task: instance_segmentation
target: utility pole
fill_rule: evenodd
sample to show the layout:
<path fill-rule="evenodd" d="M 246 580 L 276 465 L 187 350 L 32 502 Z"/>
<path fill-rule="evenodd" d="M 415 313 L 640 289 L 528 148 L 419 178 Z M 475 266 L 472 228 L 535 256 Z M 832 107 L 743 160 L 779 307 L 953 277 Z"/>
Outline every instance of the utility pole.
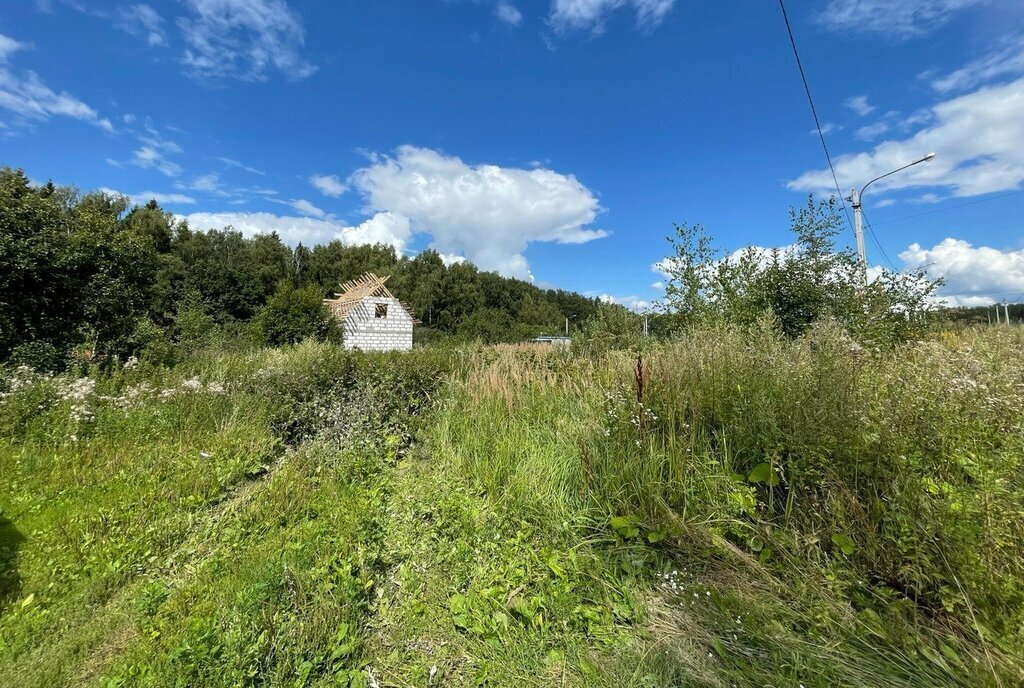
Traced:
<path fill-rule="evenodd" d="M 567 316 L 565 319 L 565 335 L 568 336 L 569 334 L 569 319 Z"/>
<path fill-rule="evenodd" d="M 1004 300 L 1004 308 L 1005 322 L 1008 326 L 1010 324 L 1010 320 L 1007 301 Z"/>
<path fill-rule="evenodd" d="M 647 338 L 649 331 L 648 318 L 648 314 L 645 313 L 643 323 L 643 336 Z"/>
<path fill-rule="evenodd" d="M 862 198 L 865 191 L 870 185 L 879 180 L 918 164 L 932 160 L 936 154 L 932 152 L 917 160 L 873 179 L 866 183 L 859 191 L 853 189 L 849 198 L 853 208 L 855 217 L 854 229 L 861 272 L 862 285 L 867 286 L 867 262 L 863 232 Z"/>
<path fill-rule="evenodd" d="M 854 213 L 854 230 L 861 274 L 861 278 L 863 286 L 867 286 L 867 262 L 863 231 L 863 221 L 862 206 L 859 194 L 856 189 L 852 189 L 850 199 Z"/>

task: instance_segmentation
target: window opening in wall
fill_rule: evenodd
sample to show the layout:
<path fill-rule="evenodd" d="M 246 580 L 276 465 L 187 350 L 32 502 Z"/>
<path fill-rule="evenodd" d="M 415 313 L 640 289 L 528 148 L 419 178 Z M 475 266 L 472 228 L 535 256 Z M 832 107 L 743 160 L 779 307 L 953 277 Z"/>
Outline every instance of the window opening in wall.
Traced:
<path fill-rule="evenodd" d="M 384 303 L 376 303 L 375 318 L 387 318 L 388 308 L 388 304 Z"/>

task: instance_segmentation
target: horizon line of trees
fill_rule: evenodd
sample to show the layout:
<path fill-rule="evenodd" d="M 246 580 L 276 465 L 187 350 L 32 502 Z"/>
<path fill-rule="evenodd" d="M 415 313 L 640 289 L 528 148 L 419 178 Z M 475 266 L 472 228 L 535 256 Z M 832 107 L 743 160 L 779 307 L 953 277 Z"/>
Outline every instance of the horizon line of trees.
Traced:
<path fill-rule="evenodd" d="M 412 309 L 421 322 L 414 335 L 418 344 L 445 341 L 514 342 L 563 331 L 566 320 L 590 341 L 611 346 L 637 346 L 644 317 L 623 307 L 564 290 L 543 289 L 524 281 L 479 270 L 468 261 L 445 265 L 438 253 L 429 249 L 409 258 L 387 245 L 346 245 L 339 241 L 291 249 L 274 233 L 247 237 L 230 227 L 198 232 L 153 202 L 133 207 L 128 198 L 47 185 L 33 186 L 22 171 L 0 167 L 0 363 L 24 363 L 38 369 L 60 370 L 76 359 L 98 361 L 139 356 L 162 364 L 214 343 L 227 346 L 293 343 L 307 337 L 340 341 L 340 330 L 321 302 L 342 283 L 368 271 L 390 275 L 389 288 Z M 777 329 L 794 338 L 825 318 L 839 322 L 857 341 L 875 347 L 920 337 L 934 322 L 933 294 L 941 282 L 929 280 L 923 271 L 887 272 L 863 286 L 857 256 L 835 244 L 842 224 L 834 200 L 816 203 L 811 197 L 803 208 L 791 210 L 792 247 L 766 252 L 752 248 L 731 255 L 715 247 L 702 225 L 676 225 L 669 257 L 663 262 L 668 276 L 664 300 L 648 316 L 648 332 L 656 337 L 715 322 L 749 327 L 768 317 Z M 980 309 L 943 309 L 946 321 L 981 322 Z"/>
<path fill-rule="evenodd" d="M 538 335 L 562 332 L 568 317 L 575 331 L 606 310 L 627 318 L 626 308 L 565 290 L 541 288 L 524 281 L 479 270 L 467 261 L 446 266 L 437 252 L 429 249 L 413 257 L 399 255 L 388 245 L 346 245 L 337 240 L 311 247 L 285 245 L 276 233 L 246 237 L 230 227 L 198 232 L 153 202 L 133 207 L 127 198 L 48 185 L 34 187 L 22 171 L 4 167 L 0 171 L 0 362 L 26 363 L 40 369 L 59 370 L 74 358 L 101 359 L 147 356 L 168 363 L 177 352 L 193 350 L 218 340 L 280 345 L 307 337 L 338 338 L 337 328 L 322 306 L 322 298 L 338 290 L 339 284 L 369 271 L 390 275 L 389 288 L 413 309 L 422 324 L 417 326 L 416 341 L 427 342 L 451 338 L 491 343 L 522 341 Z"/>

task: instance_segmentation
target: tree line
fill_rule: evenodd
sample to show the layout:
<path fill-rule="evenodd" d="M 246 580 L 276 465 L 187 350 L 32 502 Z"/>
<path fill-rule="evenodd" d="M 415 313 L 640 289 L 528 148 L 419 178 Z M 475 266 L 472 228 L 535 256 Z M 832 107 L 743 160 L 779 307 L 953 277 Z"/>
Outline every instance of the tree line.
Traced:
<path fill-rule="evenodd" d="M 415 337 L 422 342 L 450 339 L 510 342 L 561 331 L 568 317 L 575 330 L 605 311 L 626 310 L 570 291 L 541 288 L 523 281 L 481 271 L 467 261 L 446 266 L 437 252 L 429 249 L 411 258 L 386 245 L 346 245 L 336 241 L 311 247 L 285 245 L 275 233 L 246 237 L 231 228 L 198 232 L 154 203 L 132 207 L 128 198 L 47 185 L 34 186 L 21 171 L 3 167 L 0 171 L 0 362 L 25 363 L 37 368 L 60 369 L 73 359 L 102 360 L 142 355 L 169 363 L 176 354 L 218 342 L 281 344 L 308 337 L 337 338 L 337 329 L 322 306 L 322 298 L 338 290 L 338 284 L 368 271 L 391 276 L 388 287 L 412 308 L 421 322 Z"/>

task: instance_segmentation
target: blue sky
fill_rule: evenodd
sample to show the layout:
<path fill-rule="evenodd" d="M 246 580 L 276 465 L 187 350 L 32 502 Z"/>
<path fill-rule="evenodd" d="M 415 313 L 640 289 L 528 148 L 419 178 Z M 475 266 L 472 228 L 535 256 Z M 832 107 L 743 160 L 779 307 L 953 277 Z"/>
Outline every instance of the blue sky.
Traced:
<path fill-rule="evenodd" d="M 289 243 L 386 241 L 410 255 L 430 245 L 452 259 L 467 257 L 483 268 L 642 306 L 660 297 L 658 269 L 674 221 L 703 222 L 724 250 L 789 244 L 787 208 L 833 188 L 777 3 L 766 0 L 152 0 L 145 4 L 112 0 L 24 0 L 6 4 L 0 19 L 0 163 L 23 168 L 33 180 L 113 190 L 143 202 L 153 197 L 197 227 L 232 225 L 245 232 L 276 231 Z M 787 7 L 843 191 L 933 150 L 937 158 L 871 187 L 864 205 L 884 253 L 868 238 L 872 265 L 923 266 L 948 280 L 944 292 L 952 304 L 1024 299 L 1024 167 L 1024 4 L 1017 0 L 790 0 Z"/>

